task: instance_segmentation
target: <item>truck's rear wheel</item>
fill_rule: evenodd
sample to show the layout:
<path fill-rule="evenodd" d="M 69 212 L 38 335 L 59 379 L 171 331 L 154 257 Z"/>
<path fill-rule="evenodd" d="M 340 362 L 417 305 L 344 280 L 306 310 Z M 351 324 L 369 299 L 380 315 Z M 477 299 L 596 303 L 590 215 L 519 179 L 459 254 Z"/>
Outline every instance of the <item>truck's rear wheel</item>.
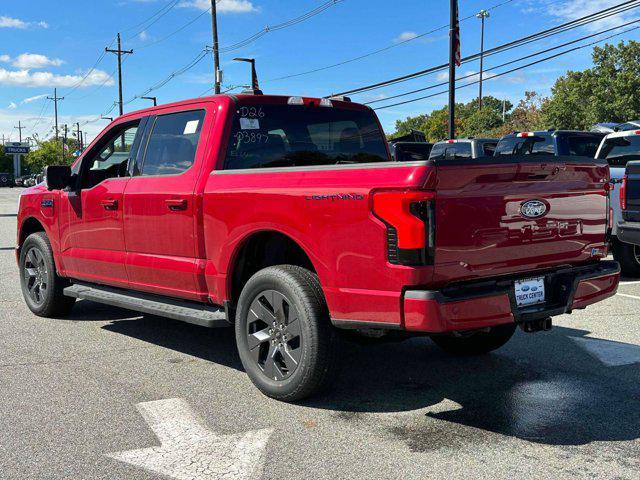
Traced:
<path fill-rule="evenodd" d="M 21 247 L 20 254 L 20 267 L 21 287 L 26 304 L 33 313 L 39 316 L 48 317 L 64 316 L 68 314 L 75 303 L 75 299 L 64 295 L 63 291 L 64 287 L 68 286 L 69 282 L 57 275 L 50 242 L 44 232 L 37 232 L 28 236 Z"/>
<path fill-rule="evenodd" d="M 263 269 L 250 278 L 243 289 L 238 302 L 235 329 L 239 354 L 243 365 L 252 382 L 267 396 L 284 401 L 295 401 L 309 396 L 326 386 L 336 372 L 337 362 L 337 336 L 330 322 L 327 307 L 316 275 L 298 266 L 282 265 Z"/>
<path fill-rule="evenodd" d="M 499 348 L 508 342 L 513 335 L 516 329 L 516 324 L 507 324 L 489 328 L 488 331 L 483 330 L 445 335 L 435 335 L 431 337 L 435 344 L 437 345 L 448 353 L 456 355 L 479 355 L 488 353 Z"/>
<path fill-rule="evenodd" d="M 618 241 L 614 243 L 613 252 L 614 258 L 621 264 L 621 271 L 624 276 L 633 277 L 640 277 L 640 246 Z"/>

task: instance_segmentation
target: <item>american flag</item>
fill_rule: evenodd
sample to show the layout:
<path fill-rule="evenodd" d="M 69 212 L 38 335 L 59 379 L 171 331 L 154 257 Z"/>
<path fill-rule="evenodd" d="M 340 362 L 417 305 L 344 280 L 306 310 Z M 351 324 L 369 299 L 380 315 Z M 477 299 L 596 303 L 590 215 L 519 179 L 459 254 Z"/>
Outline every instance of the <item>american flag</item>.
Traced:
<path fill-rule="evenodd" d="M 451 33 L 454 37 L 454 61 L 457 67 L 461 66 L 461 61 L 460 38 L 459 17 L 458 10 L 458 4 L 457 0 L 456 0 L 455 7 L 455 24 Z"/>

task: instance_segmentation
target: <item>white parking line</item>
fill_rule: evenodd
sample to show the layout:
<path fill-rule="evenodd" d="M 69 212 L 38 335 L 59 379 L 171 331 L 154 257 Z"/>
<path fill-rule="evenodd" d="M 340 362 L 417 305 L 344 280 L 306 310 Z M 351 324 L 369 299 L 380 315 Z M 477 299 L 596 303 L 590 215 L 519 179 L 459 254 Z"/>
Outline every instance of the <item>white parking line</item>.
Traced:
<path fill-rule="evenodd" d="M 628 298 L 632 298 L 635 299 L 640 300 L 640 296 L 631 295 L 622 293 L 618 293 L 615 295 L 624 297 Z"/>
<path fill-rule="evenodd" d="M 207 427 L 185 400 L 176 398 L 141 403 L 136 406 L 159 440 L 162 446 L 152 447 L 109 454 L 110 457 L 177 480 L 207 480 L 211 479 L 244 480 L 261 477 L 265 448 L 272 430 L 264 429 L 233 435 L 218 436 Z"/>
<path fill-rule="evenodd" d="M 640 284 L 640 281 L 622 281 L 621 280 L 620 285 L 633 285 Z"/>
<path fill-rule="evenodd" d="M 628 365 L 636 363 L 640 363 L 640 346 L 621 342 L 587 337 L 570 337 L 574 342 L 600 361 L 607 366 L 617 366 Z"/>

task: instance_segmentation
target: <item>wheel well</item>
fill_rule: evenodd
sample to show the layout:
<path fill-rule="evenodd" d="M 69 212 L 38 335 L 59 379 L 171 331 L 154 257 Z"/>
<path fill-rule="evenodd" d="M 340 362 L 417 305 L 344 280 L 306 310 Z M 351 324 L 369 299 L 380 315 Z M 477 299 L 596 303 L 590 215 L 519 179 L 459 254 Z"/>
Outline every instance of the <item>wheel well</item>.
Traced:
<path fill-rule="evenodd" d="M 37 219 L 30 217 L 23 222 L 20 232 L 19 243 L 20 248 L 28 236 L 32 234 L 40 231 L 45 232 L 45 229 L 41 223 Z"/>
<path fill-rule="evenodd" d="M 250 277 L 263 268 L 276 265 L 286 264 L 299 266 L 316 273 L 311 261 L 303 249 L 293 240 L 287 236 L 278 232 L 269 231 L 255 234 L 248 239 L 241 248 L 235 260 L 231 280 L 231 303 L 235 306 L 243 287 Z"/>

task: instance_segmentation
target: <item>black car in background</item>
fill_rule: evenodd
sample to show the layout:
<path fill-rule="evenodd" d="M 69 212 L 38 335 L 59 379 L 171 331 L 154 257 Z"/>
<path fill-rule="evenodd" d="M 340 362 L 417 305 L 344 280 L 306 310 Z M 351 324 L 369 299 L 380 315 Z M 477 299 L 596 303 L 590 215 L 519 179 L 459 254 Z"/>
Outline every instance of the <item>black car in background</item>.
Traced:
<path fill-rule="evenodd" d="M 395 161 L 404 162 L 428 160 L 433 144 L 426 142 L 395 142 L 390 144 L 390 148 L 392 156 Z"/>
<path fill-rule="evenodd" d="M 496 147 L 495 156 L 531 155 L 542 154 L 577 156 L 594 157 L 605 134 L 601 132 L 592 132 L 565 130 L 548 130 L 533 132 L 515 132 L 501 138 Z"/>
<path fill-rule="evenodd" d="M 15 184 L 14 177 L 13 179 L 13 174 L 9 173 L 0 173 L 0 187 L 6 187 L 13 188 Z"/>
<path fill-rule="evenodd" d="M 619 240 L 634 246 L 625 250 L 624 254 L 630 257 L 626 259 L 628 267 L 626 273 L 636 277 L 640 276 L 640 161 L 631 161 L 626 164 L 625 174 L 619 192 L 620 197 L 621 217 L 617 225 L 618 229 L 617 234 Z"/>

